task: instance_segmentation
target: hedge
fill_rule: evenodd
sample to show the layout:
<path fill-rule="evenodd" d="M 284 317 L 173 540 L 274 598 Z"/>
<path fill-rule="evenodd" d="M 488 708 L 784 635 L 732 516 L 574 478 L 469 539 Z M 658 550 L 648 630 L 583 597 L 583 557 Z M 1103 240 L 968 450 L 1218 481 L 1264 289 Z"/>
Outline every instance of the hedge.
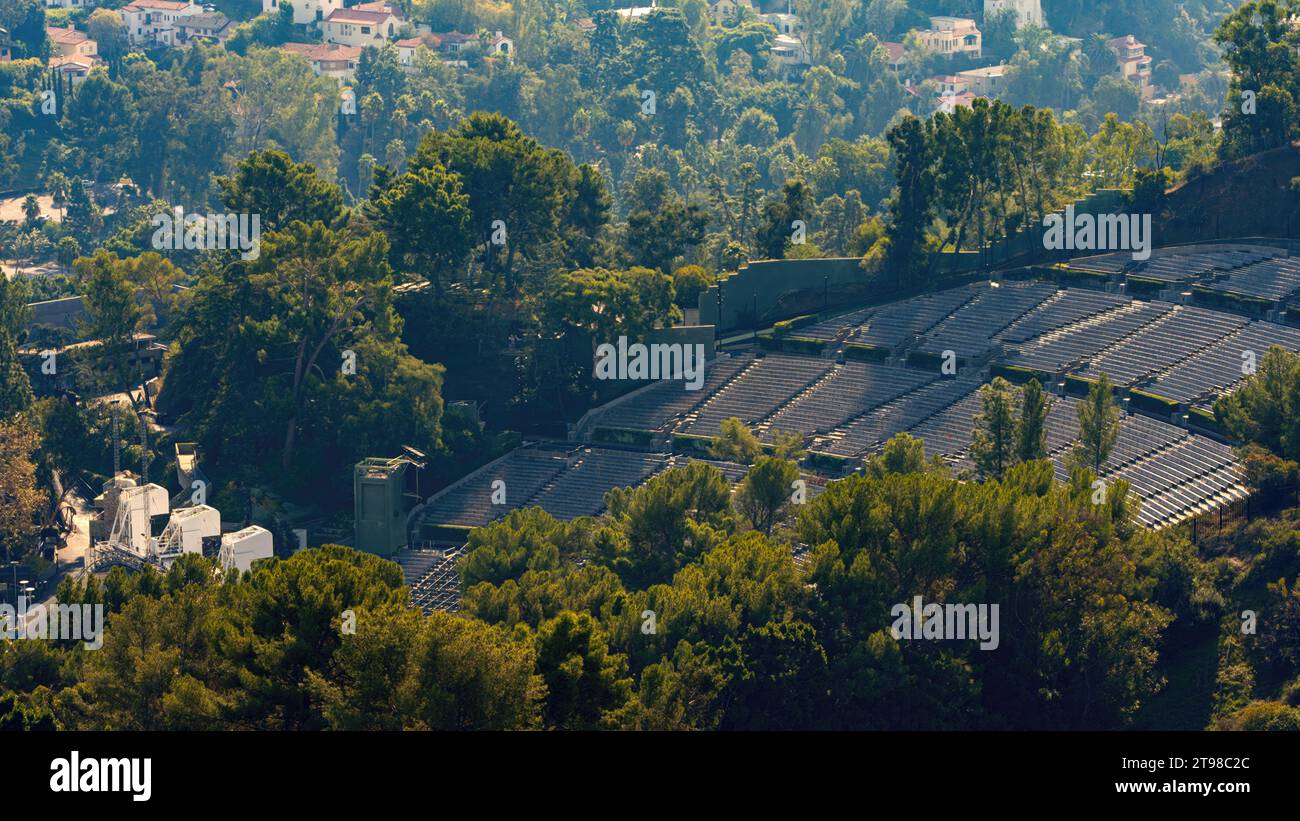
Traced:
<path fill-rule="evenodd" d="M 1179 409 L 1181 402 L 1157 395 L 1132 388 L 1129 392 L 1130 405 L 1155 412 L 1171 414 Z"/>
<path fill-rule="evenodd" d="M 672 448 L 674 452 L 705 457 L 714 442 L 713 437 L 690 434 L 674 434 L 672 438 Z"/>
<path fill-rule="evenodd" d="M 657 435 L 651 431 L 597 426 L 592 434 L 593 441 L 634 446 L 652 446 Z"/>
<path fill-rule="evenodd" d="M 781 350 L 793 353 L 820 354 L 825 349 L 825 342 L 821 340 L 795 336 L 786 338 L 781 341 Z"/>
<path fill-rule="evenodd" d="M 420 531 L 422 538 L 429 540 L 436 540 L 458 542 L 464 542 L 468 540 L 469 533 L 475 528 L 465 526 L 446 524 L 432 524 L 426 522 L 421 524 Z"/>
<path fill-rule="evenodd" d="M 1037 379 L 1045 388 L 1052 381 L 1053 375 L 1047 372 L 1003 363 L 994 363 L 991 367 L 991 376 L 1004 378 L 1016 385 L 1024 384 L 1033 379 Z"/>
<path fill-rule="evenodd" d="M 859 343 L 850 343 L 845 345 L 844 350 L 845 358 L 857 361 L 880 362 L 887 360 L 890 354 L 890 349 Z"/>

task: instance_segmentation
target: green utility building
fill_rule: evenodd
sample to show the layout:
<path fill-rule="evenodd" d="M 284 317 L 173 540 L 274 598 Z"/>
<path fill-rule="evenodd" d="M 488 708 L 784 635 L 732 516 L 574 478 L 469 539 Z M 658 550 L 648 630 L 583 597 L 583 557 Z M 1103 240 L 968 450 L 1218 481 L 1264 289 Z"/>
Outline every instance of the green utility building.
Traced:
<path fill-rule="evenodd" d="M 354 471 L 355 545 L 358 549 L 384 556 L 391 556 L 407 545 L 406 520 L 408 509 L 405 490 L 407 469 L 412 464 L 404 456 L 391 459 L 369 458 L 356 464 Z"/>

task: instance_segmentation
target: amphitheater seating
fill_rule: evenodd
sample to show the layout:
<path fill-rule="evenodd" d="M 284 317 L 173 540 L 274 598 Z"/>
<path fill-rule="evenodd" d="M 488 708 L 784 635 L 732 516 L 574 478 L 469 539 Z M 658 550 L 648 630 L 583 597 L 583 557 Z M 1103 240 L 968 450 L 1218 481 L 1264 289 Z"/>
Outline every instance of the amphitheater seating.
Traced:
<path fill-rule="evenodd" d="M 1172 304 L 1161 302 L 1144 302 L 1134 301 L 1094 316 L 1056 332 L 1046 334 L 1021 347 L 1018 355 L 1014 353 L 1007 358 L 1010 364 L 1056 373 L 1075 366 L 1093 357 L 1107 347 L 1151 323 L 1172 309 Z"/>
<path fill-rule="evenodd" d="M 1100 354 L 1081 374 L 1093 379 L 1105 372 L 1117 386 L 1128 386 L 1147 376 L 1167 368 L 1197 353 L 1241 329 L 1249 321 L 1242 317 L 1195 307 L 1179 306 Z"/>
<path fill-rule="evenodd" d="M 1167 249 L 1155 252 L 1148 261 L 1133 260 L 1131 251 L 1076 258 L 1069 263 L 1071 267 L 1114 274 L 1127 270 L 1130 276 L 1167 283 L 1187 282 L 1222 272 L 1229 272 L 1268 259 L 1277 252 L 1270 249 L 1252 250 L 1224 248 L 1182 251 Z"/>
<path fill-rule="evenodd" d="M 1012 343 L 1022 343 L 1049 332 L 1066 327 L 1079 321 L 1129 303 L 1131 298 L 1124 295 L 1075 288 L 1061 291 L 1052 299 L 1045 301 L 1016 321 L 996 336 L 997 340 Z"/>
<path fill-rule="evenodd" d="M 1300 330 L 1272 323 L 1255 321 L 1250 323 L 1193 356 L 1162 373 L 1143 390 L 1181 402 L 1189 402 L 1204 397 L 1212 398 L 1229 389 L 1243 378 L 1243 352 L 1253 352 L 1257 363 L 1271 346 L 1278 345 L 1289 350 L 1300 352 Z"/>
<path fill-rule="evenodd" d="M 1209 285 L 1211 290 L 1269 300 L 1282 300 L 1300 291 L 1300 259 L 1281 257 L 1263 260 L 1233 271 L 1224 279 Z"/>
<path fill-rule="evenodd" d="M 566 463 L 563 451 L 522 448 L 513 452 L 488 470 L 457 483 L 435 499 L 426 509 L 423 519 L 431 523 L 476 527 L 482 526 L 498 518 L 539 491 L 565 469 Z M 505 482 L 506 504 L 492 504 L 492 485 L 497 479 Z"/>
<path fill-rule="evenodd" d="M 791 336 L 829 342 L 835 339 L 845 332 L 862 325 L 871 314 L 874 309 L 864 309 L 832 318 L 808 327 L 797 329 L 791 332 Z"/>
<path fill-rule="evenodd" d="M 403 570 L 404 582 L 410 589 L 411 603 L 426 612 L 441 611 L 451 612 L 459 610 L 461 598 L 461 580 L 457 565 L 464 552 L 464 547 L 453 547 L 445 550 L 432 550 L 420 549 L 403 551 L 397 555 L 396 560 Z"/>
<path fill-rule="evenodd" d="M 842 456 L 857 456 L 877 449 L 894 434 L 909 430 L 976 389 L 981 381 L 978 375 L 939 380 L 925 385 L 880 406 L 837 427 L 818 440 L 812 449 Z"/>
<path fill-rule="evenodd" d="M 1115 383 L 1203 408 L 1242 379 L 1242 351 L 1254 351 L 1258 362 L 1272 343 L 1300 352 L 1300 329 L 1222 311 L 1042 283 L 1007 282 L 995 289 L 986 284 L 966 286 L 877 308 L 864 308 L 797 331 L 794 336 L 886 346 L 897 354 L 954 350 L 968 360 L 996 346 L 1005 350 L 1005 364 L 1092 378 L 1106 372 Z M 777 431 L 811 436 L 810 451 L 854 458 L 874 453 L 893 435 L 905 431 L 925 441 L 927 454 L 944 456 L 957 472 L 970 468 L 969 447 L 981 403 L 977 390 L 989 375 L 968 362 L 954 379 L 943 377 L 933 369 L 878 362 L 843 362 L 808 355 L 750 353 L 721 357 L 709 367 L 702 391 L 686 392 L 680 382 L 666 382 L 638 392 L 594 415 L 592 427 L 716 435 L 723 420 L 737 416 L 769 442 Z M 484 526 L 512 508 L 537 505 L 562 520 L 601 514 L 609 489 L 637 485 L 665 469 L 690 463 L 687 456 L 560 443 L 524 447 L 479 475 L 459 483 L 438 496 L 423 513 L 424 523 Z M 1231 447 L 1137 411 L 1123 415 L 1117 440 L 1100 472 L 1105 481 L 1124 479 L 1140 502 L 1139 522 L 1152 528 L 1170 525 L 1246 494 L 1241 467 Z M 1224 249 L 1158 255 L 1143 269 L 1121 262 L 1118 270 L 1174 282 L 1189 276 L 1217 286 L 1263 290 L 1260 271 L 1284 269 L 1293 263 L 1273 250 Z M 403 560 L 413 598 L 422 606 L 455 607 L 459 594 L 452 561 L 432 554 Z M 1079 431 L 1077 398 L 1053 395 L 1045 423 L 1047 450 L 1059 479 L 1066 480 Z M 711 461 L 733 485 L 744 479 L 748 466 Z M 506 480 L 507 505 L 491 505 L 491 483 Z M 826 478 L 807 474 L 810 498 L 825 488 Z"/>
<path fill-rule="evenodd" d="M 951 314 L 973 297 L 976 292 L 974 286 L 966 286 L 891 304 L 877 310 L 868 321 L 866 327 L 849 341 L 880 347 L 892 348 L 916 335 L 924 333 Z"/>
<path fill-rule="evenodd" d="M 669 429 L 683 416 L 755 361 L 752 355 L 737 356 L 721 356 L 707 365 L 704 384 L 699 391 L 688 391 L 681 380 L 663 380 L 635 395 L 628 397 L 605 412 L 594 422 L 597 427 L 655 431 Z"/>
<path fill-rule="evenodd" d="M 584 448 L 573 466 L 564 471 L 526 503 L 530 506 L 539 506 L 559 520 L 569 520 L 582 516 L 594 516 L 604 511 L 604 494 L 612 488 L 636 486 L 668 465 L 668 457 L 663 454 L 629 452 L 610 449 Z"/>
<path fill-rule="evenodd" d="M 848 420 L 937 378 L 936 374 L 896 366 L 874 363 L 848 362 L 837 367 L 831 375 L 805 391 L 774 415 L 763 432 L 764 438 L 770 439 L 774 431 L 795 431 L 809 434 L 826 432 Z"/>
<path fill-rule="evenodd" d="M 692 434 L 713 436 L 718 434 L 723 420 L 736 416 L 749 425 L 762 420 L 831 370 L 833 363 L 827 360 L 803 356 L 771 355 L 758 361 L 704 402 L 684 425 L 684 431 Z"/>
<path fill-rule="evenodd" d="M 966 359 L 979 357 L 991 348 L 993 337 L 1021 316 L 1055 294 L 1055 286 L 1043 283 L 1012 283 L 1004 283 L 998 287 L 985 287 L 976 292 L 976 296 L 926 333 L 926 339 L 919 348 L 922 352 L 937 355 L 947 350 L 953 350 L 959 358 Z"/>

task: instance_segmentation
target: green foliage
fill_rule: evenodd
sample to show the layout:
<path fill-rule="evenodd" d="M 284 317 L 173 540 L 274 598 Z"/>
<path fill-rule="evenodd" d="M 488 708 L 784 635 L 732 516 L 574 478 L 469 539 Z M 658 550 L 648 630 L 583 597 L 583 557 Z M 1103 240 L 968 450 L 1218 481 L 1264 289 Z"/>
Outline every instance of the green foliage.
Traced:
<path fill-rule="evenodd" d="M 1293 461 L 1300 460 L 1300 356 L 1274 346 L 1258 361 L 1256 371 L 1244 379 L 1238 389 L 1217 401 L 1215 407 L 1216 418 L 1234 438 L 1254 442 L 1285 459 Z"/>
<path fill-rule="evenodd" d="M 978 389 L 983 410 L 974 419 L 975 428 L 970 447 L 971 458 L 982 475 L 1000 480 L 1005 473 L 1019 458 L 1020 432 L 1020 401 L 1014 388 L 1005 380 L 999 377 Z"/>
<path fill-rule="evenodd" d="M 307 223 L 322 222 L 329 227 L 341 215 L 342 197 L 338 186 L 329 182 L 309 163 L 295 161 L 282 150 L 253 151 L 239 162 L 233 174 L 215 179 L 222 203 L 234 213 L 259 214 L 261 229 L 268 232 L 286 229 L 295 220 Z"/>
<path fill-rule="evenodd" d="M 337 206 L 337 191 L 300 179 L 299 187 L 320 192 L 320 206 L 311 213 L 294 213 L 294 219 L 263 236 L 256 260 L 230 259 L 199 281 L 174 328 L 178 347 L 167 361 L 160 406 L 180 414 L 186 413 L 208 460 L 221 466 L 260 463 L 266 453 L 279 454 L 279 471 L 266 477 L 285 490 L 338 493 L 338 477 L 363 456 L 396 452 L 402 444 L 436 454 L 440 447 L 442 367 L 414 359 L 400 340 L 401 322 L 392 306 L 392 277 L 385 234 L 335 230 L 318 221 Z M 253 157 L 228 190 L 252 211 L 277 212 L 277 193 L 259 184 L 249 184 L 268 157 Z M 355 373 L 346 372 L 344 351 L 355 353 Z M 308 225 L 296 216 L 310 216 L 318 220 Z"/>
<path fill-rule="evenodd" d="M 1300 112 L 1297 108 L 1300 91 L 1297 50 L 1300 46 L 1300 33 L 1290 23 L 1299 8 L 1292 0 L 1252 0 L 1226 16 L 1214 33 L 1214 40 L 1223 50 L 1223 58 L 1233 72 L 1226 108 L 1224 112 L 1222 154 L 1230 159 L 1288 144 L 1300 127 Z"/>
<path fill-rule="evenodd" d="M 1099 474 L 1118 438 L 1121 419 L 1120 411 L 1113 397 L 1113 388 L 1108 376 L 1104 372 L 1096 382 L 1091 383 L 1087 398 L 1078 406 L 1078 418 L 1080 430 L 1079 442 L 1071 456 L 1074 464 L 1091 469 L 1095 473 Z"/>
<path fill-rule="evenodd" d="M 609 515 L 616 528 L 596 540 L 601 561 L 619 574 L 626 584 L 641 587 L 668 579 L 684 565 L 707 550 L 718 532 L 730 528 L 730 486 L 717 468 L 695 461 L 685 468 L 674 468 L 659 474 L 635 489 L 614 489 L 608 492 L 605 500 Z"/>
<path fill-rule="evenodd" d="M 731 417 L 720 422 L 720 432 L 709 449 L 709 454 L 712 458 L 744 464 L 753 464 L 762 453 L 762 445 L 757 438 L 739 418 Z"/>
<path fill-rule="evenodd" d="M 1023 386 L 1021 398 L 1021 413 L 1017 433 L 1017 456 L 1020 461 L 1029 461 L 1047 457 L 1046 420 L 1052 406 L 1052 402 L 1036 378 L 1032 378 Z"/>
<path fill-rule="evenodd" d="M 794 462 L 775 456 L 759 457 L 740 484 L 735 501 L 737 511 L 746 518 L 753 529 L 769 534 L 782 511 L 791 502 L 794 491 L 793 484 L 799 477 L 799 470 Z"/>

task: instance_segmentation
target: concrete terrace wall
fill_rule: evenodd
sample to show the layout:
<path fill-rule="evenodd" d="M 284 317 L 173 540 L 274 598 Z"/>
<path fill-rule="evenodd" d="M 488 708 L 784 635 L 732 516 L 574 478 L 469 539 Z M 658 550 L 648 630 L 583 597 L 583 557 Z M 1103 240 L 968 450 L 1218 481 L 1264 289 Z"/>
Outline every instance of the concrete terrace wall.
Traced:
<path fill-rule="evenodd" d="M 88 319 L 88 315 L 85 310 L 83 297 L 78 296 L 64 298 L 33 303 L 29 303 L 30 315 L 29 328 L 37 325 L 57 326 L 75 330 L 77 322 Z"/>
<path fill-rule="evenodd" d="M 860 266 L 860 257 L 787 260 L 761 260 L 742 265 L 738 271 L 700 293 L 698 303 L 700 325 L 716 325 L 720 331 L 754 325 L 761 320 L 782 318 L 773 314 L 782 297 L 798 292 L 847 285 L 866 284 L 867 276 Z M 721 286 L 723 298 L 721 317 L 718 308 L 718 290 Z"/>
<path fill-rule="evenodd" d="M 718 284 L 701 292 L 698 299 L 699 321 L 701 325 L 716 325 L 719 331 L 756 327 L 800 313 L 812 313 L 834 305 L 848 304 L 833 292 L 846 286 L 870 290 L 869 294 L 859 292 L 850 304 L 861 304 L 865 295 L 873 304 L 896 290 L 900 297 L 915 292 L 896 289 L 887 273 L 871 283 L 858 258 L 817 258 L 813 259 L 751 261 L 719 282 L 724 297 L 719 317 Z M 983 254 L 977 251 L 942 252 L 931 261 L 935 280 L 945 280 L 972 274 L 983 269 L 1052 260 L 1053 253 L 1043 249 L 1043 227 L 1034 225 L 989 245 Z M 1129 191 L 1120 189 L 1101 189 L 1073 204 L 1077 213 L 1119 213 L 1124 211 Z M 801 293 L 810 298 L 798 300 L 791 297 Z M 1061 259 L 1076 252 L 1060 252 Z"/>

